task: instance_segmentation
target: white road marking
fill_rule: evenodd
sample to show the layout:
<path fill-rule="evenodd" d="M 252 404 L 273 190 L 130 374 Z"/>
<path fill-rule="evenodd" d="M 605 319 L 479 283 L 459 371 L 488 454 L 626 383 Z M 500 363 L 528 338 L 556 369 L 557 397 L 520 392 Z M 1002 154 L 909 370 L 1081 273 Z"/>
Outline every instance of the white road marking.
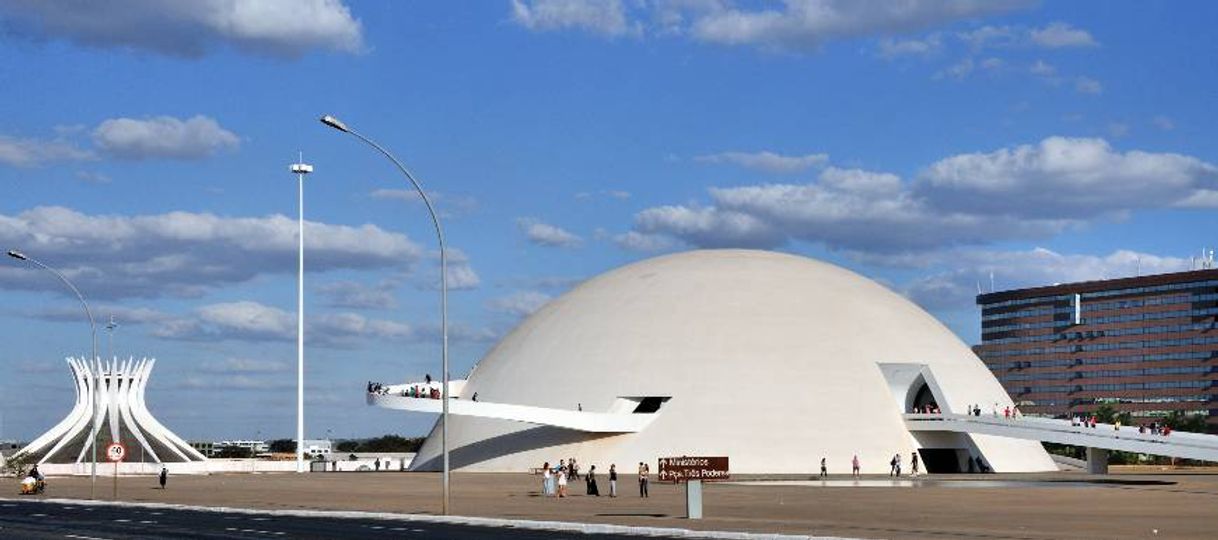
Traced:
<path fill-rule="evenodd" d="M 67 534 L 69 535 L 65 535 L 65 538 L 69 538 L 79 540 L 111 540 L 111 539 L 100 537 L 77 535 Z"/>
<path fill-rule="evenodd" d="M 128 523 L 132 521 L 128 519 L 116 519 L 113 521 L 121 523 Z"/>
<path fill-rule="evenodd" d="M 138 522 L 141 524 L 154 524 L 158 522 L 154 520 L 153 520 L 142 520 Z"/>
<path fill-rule="evenodd" d="M 29 515 L 31 515 L 31 517 L 47 517 L 47 514 L 39 513 L 34 513 Z"/>

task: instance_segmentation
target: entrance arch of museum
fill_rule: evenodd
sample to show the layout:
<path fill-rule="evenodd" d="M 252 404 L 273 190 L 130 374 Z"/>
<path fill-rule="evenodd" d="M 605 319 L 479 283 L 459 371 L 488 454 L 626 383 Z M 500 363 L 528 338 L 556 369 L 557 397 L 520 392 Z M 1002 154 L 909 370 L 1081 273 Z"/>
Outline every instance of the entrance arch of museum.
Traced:
<path fill-rule="evenodd" d="M 946 402 L 932 371 L 925 364 L 911 363 L 878 363 L 891 393 L 897 414 L 907 414 L 921 412 L 928 405 L 945 409 Z M 980 453 L 969 435 L 960 433 L 920 431 L 911 433 L 925 471 L 931 473 L 958 473 L 967 471 L 969 460 Z"/>

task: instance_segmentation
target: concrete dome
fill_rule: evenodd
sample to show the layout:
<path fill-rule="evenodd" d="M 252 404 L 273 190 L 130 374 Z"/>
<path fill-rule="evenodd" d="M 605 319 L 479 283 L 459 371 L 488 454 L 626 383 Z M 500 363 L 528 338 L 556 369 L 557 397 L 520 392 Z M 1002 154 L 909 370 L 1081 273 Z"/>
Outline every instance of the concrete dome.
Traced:
<path fill-rule="evenodd" d="M 463 399 L 478 392 L 479 400 L 573 410 L 620 412 L 650 397 L 653 404 L 663 401 L 653 422 L 637 433 L 598 434 L 496 419 L 452 416 L 449 432 L 452 467 L 467 471 L 520 471 L 570 457 L 605 471 L 612 462 L 623 472 L 633 471 L 637 462 L 678 455 L 727 455 L 736 473 L 805 473 L 818 470 L 820 457 L 827 457 L 831 473 L 849 472 L 851 456 L 858 455 L 865 472 L 885 472 L 894 453 L 908 458 L 915 449 L 955 451 L 960 455 L 981 455 L 997 471 L 1035 471 L 1056 469 L 1038 442 L 966 434 L 910 433 L 901 415 L 917 400 L 933 399 L 946 412 L 961 412 L 970 403 L 1000 410 L 1012 402 L 998 382 L 966 345 L 927 312 L 882 285 L 837 266 L 790 254 L 747 250 L 703 250 L 668 255 L 638 262 L 595 277 L 547 304 L 502 339 L 478 365 L 459 393 Z M 439 430 L 436 426 L 411 467 L 416 470 L 439 470 Z"/>

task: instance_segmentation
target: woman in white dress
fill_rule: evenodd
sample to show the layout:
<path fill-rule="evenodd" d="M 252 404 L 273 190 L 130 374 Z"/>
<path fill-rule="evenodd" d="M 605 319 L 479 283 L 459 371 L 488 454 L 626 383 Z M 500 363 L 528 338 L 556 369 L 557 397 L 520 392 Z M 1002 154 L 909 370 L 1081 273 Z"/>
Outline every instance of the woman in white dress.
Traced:
<path fill-rule="evenodd" d="M 564 469 L 559 469 L 557 473 L 558 493 L 558 497 L 562 498 L 566 496 L 567 476 L 567 471 Z"/>

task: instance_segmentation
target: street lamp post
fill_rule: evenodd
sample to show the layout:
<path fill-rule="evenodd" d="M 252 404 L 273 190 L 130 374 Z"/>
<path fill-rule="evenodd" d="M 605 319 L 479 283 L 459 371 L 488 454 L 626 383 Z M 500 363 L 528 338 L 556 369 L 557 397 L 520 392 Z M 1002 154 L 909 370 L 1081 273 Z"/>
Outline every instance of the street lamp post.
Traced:
<path fill-rule="evenodd" d="M 304 277 L 304 253 L 303 188 L 304 176 L 312 172 L 314 167 L 304 163 L 302 154 L 298 163 L 291 164 L 290 170 L 297 175 L 298 179 L 298 305 L 298 329 L 297 344 L 298 348 L 297 399 L 297 432 L 296 449 L 297 473 L 305 473 L 304 454 L 304 303 L 303 281 Z"/>
<path fill-rule="evenodd" d="M 377 150 L 392 162 L 409 181 L 418 193 L 429 213 L 436 231 L 440 253 L 441 295 L 442 371 L 441 375 L 442 389 L 441 442 L 442 464 L 442 514 L 449 515 L 450 503 L 450 467 L 447 434 L 447 427 L 449 416 L 449 373 L 447 319 L 447 289 L 446 246 L 440 221 L 432 203 L 421 185 L 401 162 L 387 150 L 375 142 L 352 129 L 335 117 L 327 115 L 320 118 L 321 122 L 330 127 L 353 136 Z"/>
<path fill-rule="evenodd" d="M 99 415 L 97 409 L 100 395 L 101 365 L 98 357 L 96 324 L 84 296 L 64 275 L 55 269 L 17 250 L 9 250 L 8 255 L 16 259 L 32 263 L 52 273 L 68 287 L 77 297 L 81 303 L 88 318 L 91 330 L 92 356 L 91 362 L 94 368 L 92 426 L 89 444 L 92 452 L 90 499 L 96 498 L 97 448 L 96 441 L 100 428 L 98 424 Z"/>

